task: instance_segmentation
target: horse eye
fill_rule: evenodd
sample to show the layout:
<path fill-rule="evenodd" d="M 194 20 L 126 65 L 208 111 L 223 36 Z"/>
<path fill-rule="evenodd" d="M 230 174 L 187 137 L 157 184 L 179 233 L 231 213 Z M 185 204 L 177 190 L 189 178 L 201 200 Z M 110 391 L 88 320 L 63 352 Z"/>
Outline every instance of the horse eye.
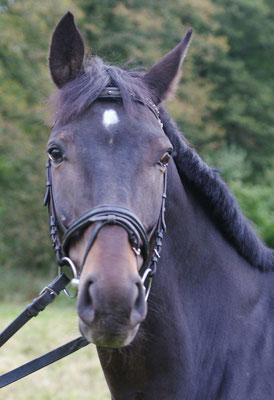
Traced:
<path fill-rule="evenodd" d="M 63 156 L 61 150 L 56 147 L 52 147 L 54 148 L 50 148 L 48 151 L 49 156 L 52 161 L 56 163 L 61 163 L 59 162 L 63 161 Z"/>
<path fill-rule="evenodd" d="M 171 153 L 169 152 L 165 152 L 161 158 L 159 162 L 160 165 L 167 165 L 171 157 Z"/>

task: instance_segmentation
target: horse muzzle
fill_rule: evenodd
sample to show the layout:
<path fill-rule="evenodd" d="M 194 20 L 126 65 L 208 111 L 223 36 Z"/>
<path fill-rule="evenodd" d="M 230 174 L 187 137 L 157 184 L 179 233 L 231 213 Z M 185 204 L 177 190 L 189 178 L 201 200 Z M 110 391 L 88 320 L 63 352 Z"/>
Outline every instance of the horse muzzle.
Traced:
<path fill-rule="evenodd" d="M 137 268 L 136 256 L 133 251 L 128 241 L 127 233 L 123 228 L 116 226 L 106 226 L 100 232 L 91 250 L 86 259 L 80 279 L 78 299 L 78 307 L 79 325 L 81 333 L 90 341 L 98 346 L 117 347 L 121 347 L 130 343 L 136 335 L 140 323 L 145 319 L 147 312 L 147 306 L 145 290 Z"/>
<path fill-rule="evenodd" d="M 125 283 L 119 287 L 115 287 L 104 282 L 87 280 L 80 289 L 78 300 L 79 329 L 85 338 L 98 346 L 109 347 L 120 347 L 128 345 L 134 338 L 138 330 L 140 323 L 145 319 L 147 311 L 147 304 L 145 300 L 145 293 L 141 281 Z"/>

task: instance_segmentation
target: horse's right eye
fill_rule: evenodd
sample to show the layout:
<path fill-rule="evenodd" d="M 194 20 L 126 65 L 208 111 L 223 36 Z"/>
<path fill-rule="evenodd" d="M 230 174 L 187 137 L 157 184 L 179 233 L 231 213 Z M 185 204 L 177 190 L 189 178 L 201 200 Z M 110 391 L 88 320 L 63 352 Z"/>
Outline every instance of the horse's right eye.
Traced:
<path fill-rule="evenodd" d="M 61 163 L 59 162 L 63 161 L 63 155 L 60 149 L 56 147 L 53 147 L 48 150 L 49 158 L 55 163 Z"/>

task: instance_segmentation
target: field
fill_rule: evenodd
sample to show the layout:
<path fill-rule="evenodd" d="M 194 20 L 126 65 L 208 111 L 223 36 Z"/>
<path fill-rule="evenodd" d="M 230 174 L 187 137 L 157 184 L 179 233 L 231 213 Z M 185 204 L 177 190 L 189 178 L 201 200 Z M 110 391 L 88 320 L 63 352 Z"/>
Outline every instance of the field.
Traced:
<path fill-rule="evenodd" d="M 105 400 L 110 398 L 97 355 L 95 346 L 91 344 L 70 356 L 2 389 L 0 393 L 0 399 L 11 400 L 82 400 Z M 71 301 L 57 298 L 54 303 L 41 313 L 38 317 L 34 318 L 13 337 L 0 351 L 0 374 L 2 374 L 79 336 L 75 306 L 75 301 Z M 0 328 L 1 332 L 23 309 L 25 304 L 13 303 L 6 301 L 1 301 L 0 318 Z"/>

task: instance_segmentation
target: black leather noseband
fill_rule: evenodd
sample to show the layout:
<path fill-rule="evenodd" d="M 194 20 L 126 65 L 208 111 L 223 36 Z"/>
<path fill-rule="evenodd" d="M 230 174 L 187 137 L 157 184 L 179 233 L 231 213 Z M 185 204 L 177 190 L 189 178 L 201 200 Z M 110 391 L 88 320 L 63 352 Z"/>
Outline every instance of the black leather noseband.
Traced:
<path fill-rule="evenodd" d="M 143 263 L 146 264 L 149 254 L 149 244 L 146 232 L 141 222 L 131 211 L 124 207 L 120 206 L 97 206 L 82 216 L 73 223 L 65 233 L 63 237 L 62 249 L 66 255 L 68 252 L 70 238 L 76 233 L 86 228 L 91 224 L 98 223 L 93 231 L 82 262 L 82 266 L 84 265 L 87 255 L 93 244 L 100 230 L 106 225 L 120 225 L 127 231 L 130 244 L 136 255 L 142 254 L 143 258 Z"/>

